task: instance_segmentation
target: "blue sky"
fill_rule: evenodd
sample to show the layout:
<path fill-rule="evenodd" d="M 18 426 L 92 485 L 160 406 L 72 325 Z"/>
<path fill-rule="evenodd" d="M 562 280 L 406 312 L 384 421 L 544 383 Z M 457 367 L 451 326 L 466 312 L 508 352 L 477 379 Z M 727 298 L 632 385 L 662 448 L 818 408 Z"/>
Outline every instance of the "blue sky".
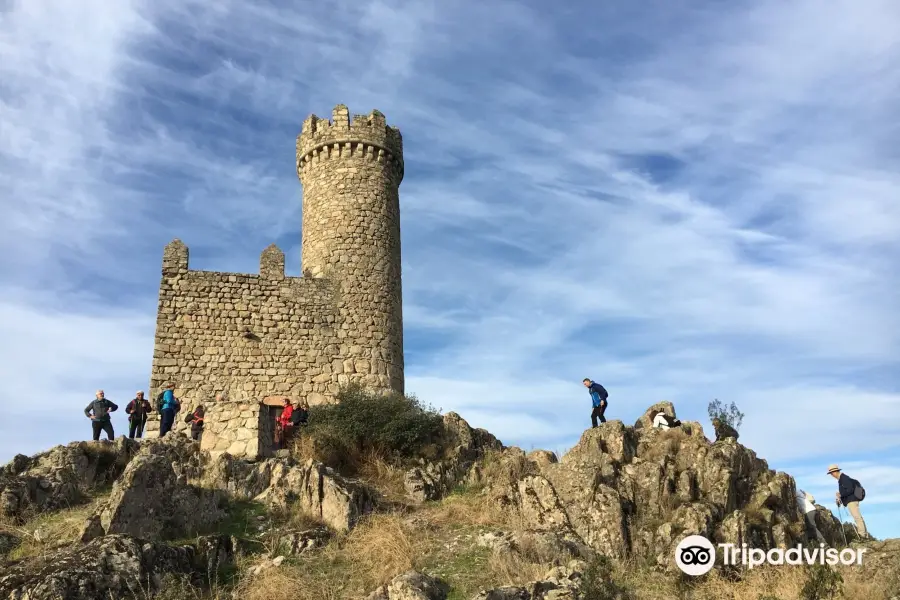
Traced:
<path fill-rule="evenodd" d="M 610 390 L 609 416 L 631 423 L 654 401 L 672 400 L 681 418 L 701 421 L 711 436 L 705 405 L 714 398 L 736 403 L 746 415 L 740 438 L 778 469 L 790 472 L 825 505 L 836 487 L 824 469 L 837 461 L 868 488 L 864 514 L 875 536 L 900 536 L 900 206 L 899 5 L 891 0 L 595 3 L 483 2 L 247 2 L 13 1 L 0 6 L 0 257 L 0 374 L 3 378 L 0 460 L 90 435 L 82 410 L 98 386 L 122 404 L 148 384 L 163 245 L 178 236 L 190 247 L 192 268 L 256 273 L 260 251 L 274 241 L 286 252 L 288 274 L 300 274 L 301 187 L 295 173 L 294 139 L 310 112 L 326 118 L 338 102 L 363 115 L 377 107 L 404 135 L 406 173 L 401 192 L 407 388 L 422 399 L 496 433 L 506 444 L 566 450 L 589 424 L 590 401 L 579 380 L 589 375 Z"/>

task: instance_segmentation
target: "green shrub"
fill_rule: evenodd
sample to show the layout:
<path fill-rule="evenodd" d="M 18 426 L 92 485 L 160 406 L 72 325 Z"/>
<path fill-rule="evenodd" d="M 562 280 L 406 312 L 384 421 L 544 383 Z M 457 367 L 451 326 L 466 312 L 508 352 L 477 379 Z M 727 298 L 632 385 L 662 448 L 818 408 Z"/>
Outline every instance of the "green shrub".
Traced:
<path fill-rule="evenodd" d="M 443 420 L 438 410 L 420 402 L 416 397 L 393 393 L 382 395 L 367 390 L 356 384 L 342 388 L 337 395 L 338 403 L 311 407 L 309 424 L 299 435 L 308 439 L 307 444 L 312 446 L 312 453 L 327 464 L 350 463 L 353 459 L 373 454 L 385 457 L 402 459 L 418 456 L 429 446 L 439 442 L 444 432 Z"/>
<path fill-rule="evenodd" d="M 843 585 L 843 578 L 840 573 L 827 565 L 812 565 L 807 572 L 807 577 L 803 587 L 800 593 L 800 600 L 819 600 L 832 599 L 837 597 L 841 597 Z"/>
<path fill-rule="evenodd" d="M 602 555 L 596 555 L 589 563 L 583 574 L 583 578 L 581 586 L 581 597 L 585 600 L 631 600 L 635 597 L 630 590 L 619 585 L 613 580 L 613 565 L 607 557 Z"/>

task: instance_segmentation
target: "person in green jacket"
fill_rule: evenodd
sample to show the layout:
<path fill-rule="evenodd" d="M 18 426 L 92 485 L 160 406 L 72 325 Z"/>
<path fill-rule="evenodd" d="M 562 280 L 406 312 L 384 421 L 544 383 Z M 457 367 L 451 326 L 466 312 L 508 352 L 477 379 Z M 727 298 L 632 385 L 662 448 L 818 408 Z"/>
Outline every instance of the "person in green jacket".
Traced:
<path fill-rule="evenodd" d="M 106 398 L 103 390 L 96 391 L 96 397 L 84 410 L 85 415 L 92 420 L 93 440 L 98 442 L 101 430 L 105 432 L 109 441 L 113 440 L 114 436 L 114 430 L 111 422 L 110 413 L 117 410 L 118 406 Z"/>

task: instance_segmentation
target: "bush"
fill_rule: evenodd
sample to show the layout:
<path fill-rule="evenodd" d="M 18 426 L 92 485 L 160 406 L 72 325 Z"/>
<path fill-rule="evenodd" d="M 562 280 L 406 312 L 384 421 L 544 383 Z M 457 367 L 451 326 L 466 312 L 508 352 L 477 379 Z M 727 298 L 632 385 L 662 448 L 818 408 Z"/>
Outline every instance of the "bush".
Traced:
<path fill-rule="evenodd" d="M 711 421 L 718 420 L 732 427 L 738 431 L 743 419 L 745 415 L 739 411 L 733 401 L 729 406 L 725 406 L 717 399 L 709 403 L 708 408 L 708 414 Z"/>
<path fill-rule="evenodd" d="M 634 595 L 631 590 L 617 584 L 613 579 L 613 564 L 606 556 L 596 555 L 589 563 L 584 573 L 581 588 L 581 592 L 583 600 L 632 600 Z"/>
<path fill-rule="evenodd" d="M 394 393 L 382 395 L 366 390 L 356 383 L 341 389 L 337 395 L 338 403 L 311 407 L 309 425 L 301 430 L 298 443 L 304 446 L 302 451 L 333 467 L 353 466 L 357 459 L 374 455 L 399 459 L 414 457 L 441 439 L 444 431 L 443 420 L 439 412 L 430 406 L 422 404 L 416 397 Z"/>
<path fill-rule="evenodd" d="M 833 599 L 842 595 L 843 581 L 841 574 L 827 565 L 813 565 L 807 572 L 807 577 L 803 587 L 800 593 L 801 600 L 818 600 Z"/>

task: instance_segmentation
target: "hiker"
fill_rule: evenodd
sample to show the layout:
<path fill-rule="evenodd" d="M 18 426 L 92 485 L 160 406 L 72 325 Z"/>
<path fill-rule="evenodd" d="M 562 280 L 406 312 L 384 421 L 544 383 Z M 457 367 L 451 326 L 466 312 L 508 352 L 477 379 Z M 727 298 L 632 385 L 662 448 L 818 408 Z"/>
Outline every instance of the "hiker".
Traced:
<path fill-rule="evenodd" d="M 286 448 L 291 433 L 293 429 L 292 416 L 294 408 L 287 397 L 283 402 L 283 409 L 276 421 L 276 444 L 278 449 L 282 449 Z"/>
<path fill-rule="evenodd" d="M 845 506 L 853 518 L 855 523 L 857 533 L 859 537 L 864 539 L 869 537 L 867 531 L 865 523 L 859 509 L 859 502 L 865 498 L 865 491 L 859 482 L 842 472 L 838 465 L 833 464 L 828 467 L 827 473 L 838 480 L 838 492 L 836 492 L 836 503 L 838 507 Z"/>
<path fill-rule="evenodd" d="M 827 543 L 825 539 L 818 529 L 816 523 L 815 518 L 816 510 L 814 497 L 810 494 L 801 489 L 796 488 L 796 498 L 797 504 L 800 510 L 805 516 L 805 520 L 808 527 L 814 533 L 817 540 L 821 543 Z"/>
<path fill-rule="evenodd" d="M 607 422 L 604 415 L 607 405 L 608 393 L 602 385 L 594 382 L 588 378 L 583 379 L 583 385 L 587 388 L 592 399 L 593 409 L 591 415 L 592 427 L 596 428 L 598 425 L 598 418 L 601 424 Z"/>
<path fill-rule="evenodd" d="M 308 424 L 309 412 L 309 408 L 306 401 L 301 401 L 293 410 L 290 420 L 293 427 L 300 427 Z"/>
<path fill-rule="evenodd" d="M 655 414 L 652 421 L 652 428 L 669 429 L 681 426 L 681 421 L 666 414 L 663 410 L 659 410 Z"/>
<path fill-rule="evenodd" d="M 96 399 L 89 403 L 84 410 L 85 415 L 92 420 L 93 437 L 93 441 L 99 440 L 101 430 L 105 432 L 109 441 L 112 441 L 114 437 L 114 431 L 109 413 L 116 411 L 118 406 L 105 398 L 104 390 L 97 390 L 96 395 Z"/>
<path fill-rule="evenodd" d="M 190 424 L 190 434 L 192 439 L 196 441 L 201 441 L 204 424 L 205 411 L 203 406 L 199 405 L 192 413 L 186 416 L 185 421 L 186 423 Z"/>
<path fill-rule="evenodd" d="M 141 438 L 147 419 L 148 414 L 152 411 L 152 407 L 149 401 L 145 399 L 143 391 L 137 391 L 135 397 L 126 407 L 126 412 L 129 416 L 129 439 Z"/>
<path fill-rule="evenodd" d="M 160 414 L 160 437 L 164 437 L 172 428 L 174 424 L 176 415 L 181 408 L 180 403 L 174 395 L 174 391 L 175 387 L 174 383 L 168 383 L 166 388 L 157 398 L 157 409 Z"/>

